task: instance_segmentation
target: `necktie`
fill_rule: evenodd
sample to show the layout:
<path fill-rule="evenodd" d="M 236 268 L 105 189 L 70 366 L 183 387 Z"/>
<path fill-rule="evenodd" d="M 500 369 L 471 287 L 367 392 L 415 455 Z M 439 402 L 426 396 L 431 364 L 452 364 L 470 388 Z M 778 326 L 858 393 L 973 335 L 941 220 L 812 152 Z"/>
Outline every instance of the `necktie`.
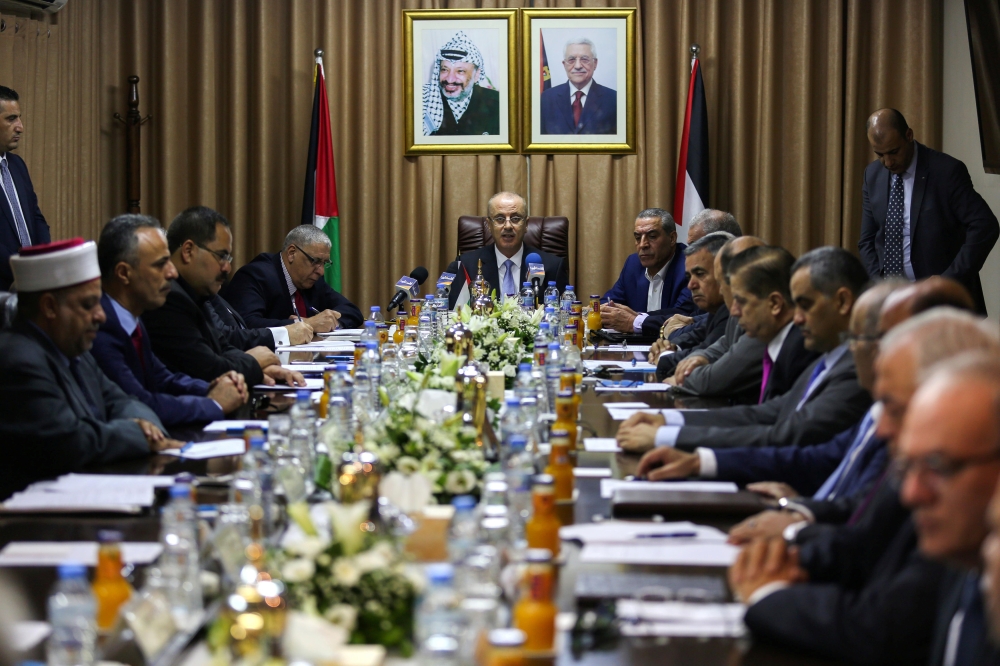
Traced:
<path fill-rule="evenodd" d="M 507 259 L 503 264 L 505 269 L 505 273 L 502 284 L 504 301 L 506 297 L 512 295 L 516 297 L 517 292 L 512 274 L 513 266 L 513 262 L 511 259 Z"/>
<path fill-rule="evenodd" d="M 903 179 L 901 175 L 893 175 L 893 181 L 890 193 L 885 232 L 883 264 L 883 272 L 886 277 L 903 275 L 903 228 L 904 194 Z"/>
<path fill-rule="evenodd" d="M 574 128 L 578 127 L 579 125 L 583 107 L 581 100 L 583 95 L 582 91 L 576 91 L 574 100 L 572 105 L 574 122 Z"/>
<path fill-rule="evenodd" d="M 765 349 L 763 360 L 763 367 L 761 387 L 758 404 L 763 403 L 767 387 L 770 374 L 773 368 L 773 361 L 770 356 L 769 352 Z"/>
<path fill-rule="evenodd" d="M 306 318 L 307 314 L 307 307 L 305 303 L 304 299 L 300 292 L 301 291 L 296 290 L 294 294 L 294 302 L 295 306 L 298 316 L 302 318 Z"/>
<path fill-rule="evenodd" d="M 872 438 L 874 434 L 874 425 L 872 416 L 870 411 L 865 417 L 859 427 L 856 437 L 845 454 L 840 464 L 816 492 L 812 498 L 819 500 L 829 500 L 835 498 L 843 485 L 844 479 L 848 478 L 847 472 L 859 456 L 858 451 L 864 447 Z"/>
<path fill-rule="evenodd" d="M 72 373 L 81 392 L 84 396 L 91 412 L 94 417 L 100 419 L 96 405 L 90 392 L 80 373 L 80 361 L 78 357 L 70 360 L 70 368 Z"/>
<path fill-rule="evenodd" d="M 847 522 L 847 525 L 855 525 L 861 520 L 885 481 L 888 477 L 888 467 L 881 475 L 869 492 L 855 510 Z"/>
<path fill-rule="evenodd" d="M 0 161 L 0 180 L 2 180 L 2 186 L 13 212 L 16 229 L 21 247 L 31 246 L 31 239 L 22 212 L 20 208 L 11 176 L 7 166 L 7 160 L 4 159 Z"/>
<path fill-rule="evenodd" d="M 822 358 L 816 365 L 813 370 L 808 383 L 800 401 L 797 406 L 796 410 L 800 409 L 812 393 L 812 389 L 817 382 L 817 380 L 826 368 L 826 359 Z"/>
<path fill-rule="evenodd" d="M 964 583 L 960 603 L 960 610 L 963 614 L 956 647 L 952 664 L 956 665 L 977 663 L 978 653 L 985 639 L 985 627 L 983 601 L 979 585 L 979 575 L 974 572 L 969 572 Z"/>
<path fill-rule="evenodd" d="M 140 362 L 141 367 L 145 372 L 145 367 L 143 351 L 143 337 L 141 327 L 137 324 L 131 336 L 132 343 Z"/>

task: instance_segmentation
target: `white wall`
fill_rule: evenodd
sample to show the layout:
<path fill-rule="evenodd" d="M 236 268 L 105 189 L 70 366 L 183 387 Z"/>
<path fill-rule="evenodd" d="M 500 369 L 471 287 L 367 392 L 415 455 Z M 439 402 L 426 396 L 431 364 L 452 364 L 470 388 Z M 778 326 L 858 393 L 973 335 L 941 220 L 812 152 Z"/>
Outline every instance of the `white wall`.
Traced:
<path fill-rule="evenodd" d="M 1000 175 L 987 174 L 983 169 L 967 27 L 963 0 L 944 0 L 943 103 L 943 151 L 963 161 L 968 168 L 974 187 L 984 198 L 996 215 L 1000 218 Z M 1000 242 L 994 248 L 981 273 L 986 304 L 990 319 L 1000 321 Z"/>

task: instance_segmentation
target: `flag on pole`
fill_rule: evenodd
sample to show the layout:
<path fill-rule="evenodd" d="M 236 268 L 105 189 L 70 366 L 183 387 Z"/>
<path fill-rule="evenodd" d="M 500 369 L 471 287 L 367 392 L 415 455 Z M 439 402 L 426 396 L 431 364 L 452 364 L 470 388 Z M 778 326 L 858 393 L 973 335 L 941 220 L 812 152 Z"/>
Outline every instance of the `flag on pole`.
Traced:
<path fill-rule="evenodd" d="M 339 220 L 330 117 L 321 50 L 316 50 L 314 75 L 314 95 L 301 224 L 313 224 L 323 230 L 331 241 L 331 265 L 326 269 L 325 280 L 336 291 L 341 291 L 341 268 Z"/>
<path fill-rule="evenodd" d="M 542 31 L 540 29 L 539 34 L 540 58 L 540 94 L 551 88 L 551 77 L 545 49 L 543 39 Z"/>
<path fill-rule="evenodd" d="M 707 207 L 709 192 L 708 122 L 704 88 L 697 46 L 693 44 L 690 84 L 680 148 L 673 215 L 677 224 L 678 240 L 686 243 L 690 219 Z"/>

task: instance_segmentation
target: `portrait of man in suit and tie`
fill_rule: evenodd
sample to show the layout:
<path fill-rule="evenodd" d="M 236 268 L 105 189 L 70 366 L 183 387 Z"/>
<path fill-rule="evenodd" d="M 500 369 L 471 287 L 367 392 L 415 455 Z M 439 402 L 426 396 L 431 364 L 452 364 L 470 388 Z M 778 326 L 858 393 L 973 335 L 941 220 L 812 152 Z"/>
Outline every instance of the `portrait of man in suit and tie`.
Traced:
<path fill-rule="evenodd" d="M 566 40 L 562 53 L 561 63 L 566 75 L 566 82 L 550 87 L 541 94 L 541 135 L 595 134 L 614 134 L 618 133 L 617 94 L 615 89 L 597 82 L 594 77 L 599 63 L 597 46 L 593 40 L 585 36 L 577 36 Z M 607 73 L 614 80 L 615 72 L 610 69 Z"/>

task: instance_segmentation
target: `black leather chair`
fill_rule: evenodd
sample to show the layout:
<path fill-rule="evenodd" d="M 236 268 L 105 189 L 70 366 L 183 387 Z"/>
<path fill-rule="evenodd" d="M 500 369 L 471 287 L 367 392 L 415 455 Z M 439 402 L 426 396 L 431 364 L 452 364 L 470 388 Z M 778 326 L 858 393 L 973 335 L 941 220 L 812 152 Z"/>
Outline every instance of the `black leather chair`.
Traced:
<path fill-rule="evenodd" d="M 16 317 L 17 311 L 17 293 L 5 292 L 0 291 L 0 329 L 5 329 L 10 327 Z"/>
<path fill-rule="evenodd" d="M 569 223 L 566 217 L 556 216 L 552 217 L 528 217 L 527 228 L 524 240 L 526 244 L 551 254 L 565 258 L 569 257 L 568 247 L 569 239 Z M 489 218 L 477 216 L 461 216 L 458 221 L 458 254 L 483 247 L 493 241 Z"/>

